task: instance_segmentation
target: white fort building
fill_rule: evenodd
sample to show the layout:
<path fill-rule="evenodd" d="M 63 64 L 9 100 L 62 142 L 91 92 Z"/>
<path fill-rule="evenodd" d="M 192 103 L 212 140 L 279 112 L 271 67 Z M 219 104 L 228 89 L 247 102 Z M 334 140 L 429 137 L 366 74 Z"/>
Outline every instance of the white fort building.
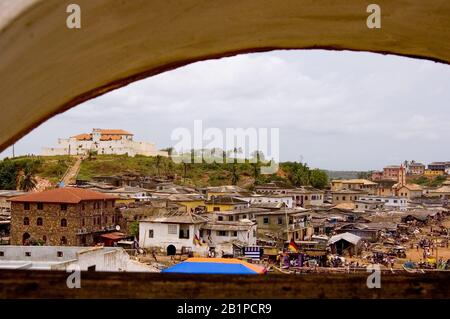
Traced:
<path fill-rule="evenodd" d="M 168 156 L 167 152 L 157 150 L 154 143 L 133 141 L 133 134 L 130 133 L 121 129 L 93 129 L 92 133 L 73 136 L 67 139 L 59 138 L 56 147 L 47 147 L 43 148 L 42 153 L 43 156 L 61 155 L 86 155 L 91 152 L 95 152 L 98 154 L 113 154 L 118 155 L 127 154 L 130 156 L 140 155 L 151 156 L 155 156 L 159 155 L 164 156 Z"/>

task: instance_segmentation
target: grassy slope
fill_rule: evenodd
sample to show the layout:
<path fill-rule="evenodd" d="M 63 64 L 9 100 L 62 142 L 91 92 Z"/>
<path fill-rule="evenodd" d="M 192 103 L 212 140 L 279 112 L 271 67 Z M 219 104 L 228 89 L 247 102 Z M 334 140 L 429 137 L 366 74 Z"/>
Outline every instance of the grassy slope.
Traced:
<path fill-rule="evenodd" d="M 119 175 L 128 172 L 133 172 L 153 176 L 158 176 L 176 175 L 180 177 L 184 176 L 184 164 L 173 163 L 170 159 L 162 157 L 159 160 L 159 169 L 157 164 L 158 160 L 156 157 L 149 157 L 141 156 L 131 157 L 115 155 L 96 155 L 91 159 L 87 159 L 82 162 L 78 179 L 89 180 L 94 176 L 101 175 Z M 200 163 L 198 164 L 187 164 L 186 184 L 196 185 L 201 187 L 210 185 L 213 186 L 222 185 L 231 183 L 230 164 L 212 164 Z M 252 167 L 248 163 L 238 164 L 238 172 L 240 176 L 240 180 L 239 185 L 245 186 L 249 184 L 249 177 L 252 171 Z"/>

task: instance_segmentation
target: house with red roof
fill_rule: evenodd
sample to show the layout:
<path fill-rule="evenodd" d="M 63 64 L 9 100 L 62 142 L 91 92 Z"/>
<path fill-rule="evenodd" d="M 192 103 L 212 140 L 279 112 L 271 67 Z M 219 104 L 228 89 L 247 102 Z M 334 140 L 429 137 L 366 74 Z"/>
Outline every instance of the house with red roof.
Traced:
<path fill-rule="evenodd" d="M 11 206 L 11 245 L 27 245 L 36 244 L 58 246 L 88 246 L 100 241 L 102 235 L 115 231 L 116 226 L 119 222 L 119 216 L 116 212 L 115 205 L 116 197 L 87 189 L 65 187 L 27 194 L 10 198 Z"/>

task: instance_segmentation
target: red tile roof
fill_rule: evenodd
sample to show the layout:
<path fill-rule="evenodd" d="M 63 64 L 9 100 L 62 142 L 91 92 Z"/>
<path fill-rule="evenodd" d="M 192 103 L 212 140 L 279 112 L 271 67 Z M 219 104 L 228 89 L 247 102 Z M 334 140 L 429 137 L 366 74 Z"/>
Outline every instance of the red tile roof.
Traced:
<path fill-rule="evenodd" d="M 103 135 L 134 135 L 124 130 L 120 129 L 101 129 L 100 132 Z"/>
<path fill-rule="evenodd" d="M 76 204 L 82 201 L 99 200 L 109 200 L 116 199 L 117 197 L 90 190 L 78 188 L 67 187 L 63 187 L 44 191 L 32 193 L 11 198 L 10 201 L 15 202 L 36 202 L 55 203 L 59 203 Z"/>
<path fill-rule="evenodd" d="M 74 138 L 79 141 L 86 140 L 92 140 L 92 135 L 90 134 L 80 134 L 78 135 L 73 136 L 70 138 Z"/>
<path fill-rule="evenodd" d="M 102 134 L 100 138 L 101 141 L 116 140 L 120 140 L 121 138 L 121 136 L 117 135 L 106 135 Z"/>

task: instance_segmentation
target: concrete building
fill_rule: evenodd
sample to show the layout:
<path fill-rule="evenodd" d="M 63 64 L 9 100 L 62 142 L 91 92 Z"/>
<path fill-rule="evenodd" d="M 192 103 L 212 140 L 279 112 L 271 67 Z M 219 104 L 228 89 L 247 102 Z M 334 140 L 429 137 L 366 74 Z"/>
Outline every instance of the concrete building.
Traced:
<path fill-rule="evenodd" d="M 139 222 L 139 246 L 145 248 L 157 248 L 171 256 L 177 253 L 187 253 L 191 251 L 200 255 L 206 255 L 208 248 L 207 244 L 202 244 L 200 238 L 200 228 L 208 222 L 207 218 L 188 212 L 174 212 L 167 215 L 148 218 L 144 219 Z"/>
<path fill-rule="evenodd" d="M 47 147 L 43 148 L 42 153 L 43 156 L 61 155 L 86 155 L 91 152 L 95 152 L 98 154 L 108 154 L 121 155 L 126 154 L 129 156 L 141 155 L 150 156 L 168 156 L 168 153 L 163 151 L 158 151 L 154 143 L 133 141 L 133 134 L 121 129 L 93 129 L 92 133 L 75 135 L 67 139 L 61 138 L 58 139 L 56 147 Z"/>
<path fill-rule="evenodd" d="M 344 189 L 346 190 L 333 191 L 331 192 L 332 196 L 332 201 L 333 205 L 338 205 L 344 203 L 352 203 L 357 200 L 359 200 L 362 196 L 366 196 L 369 194 L 368 193 L 364 191 L 354 190 L 350 190 Z"/>
<path fill-rule="evenodd" d="M 278 240 L 287 240 L 292 238 L 295 240 L 302 240 L 307 236 L 311 236 L 313 232 L 313 228 L 309 226 L 311 211 L 306 209 L 298 208 L 296 209 L 282 209 L 274 211 L 270 211 L 255 213 L 255 219 L 257 223 L 257 227 L 258 239 L 269 239 L 272 237 Z"/>
<path fill-rule="evenodd" d="M 212 247 L 216 248 L 217 246 L 234 242 L 238 242 L 245 246 L 255 246 L 257 237 L 257 223 L 248 219 L 243 219 L 236 221 L 221 221 L 215 220 L 207 223 L 200 228 L 200 238 L 207 243 L 210 248 Z"/>
<path fill-rule="evenodd" d="M 429 164 L 428 165 L 428 169 L 434 171 L 441 171 L 445 172 L 446 168 L 450 166 L 450 162 L 433 162 Z"/>
<path fill-rule="evenodd" d="M 406 198 L 394 196 L 376 196 L 370 195 L 372 196 L 364 196 L 360 197 L 361 202 L 362 201 L 376 203 L 383 203 L 385 209 L 398 210 L 403 211 L 407 209 L 409 201 Z"/>
<path fill-rule="evenodd" d="M 430 177 L 434 177 L 439 176 L 446 174 L 446 171 L 444 170 L 438 170 L 426 169 L 424 172 L 424 176 Z"/>
<path fill-rule="evenodd" d="M 158 270 L 150 266 L 131 260 L 129 256 L 123 248 L 98 246 L 92 247 L 42 246 L 0 246 L 0 269 L 53 270 L 60 270 L 64 271 L 78 269 L 82 271 L 111 271 L 116 272 L 120 271 L 137 272 L 158 272 Z"/>
<path fill-rule="evenodd" d="M 345 180 L 332 180 L 331 183 L 331 190 L 333 191 L 348 190 L 354 190 L 365 191 L 370 194 L 376 194 L 377 190 L 377 183 L 370 181 L 366 179 L 349 179 Z"/>
<path fill-rule="evenodd" d="M 412 175 L 423 175 L 425 171 L 425 166 L 424 164 L 412 161 L 412 162 L 409 163 L 407 169 L 407 174 Z"/>
<path fill-rule="evenodd" d="M 96 242 L 96 237 L 115 229 L 118 221 L 118 217 L 115 211 L 115 203 L 116 197 L 93 191 L 77 188 L 66 187 L 28 194 L 11 198 L 11 245 L 17 245 L 30 244 L 35 241 L 45 245 L 55 246 L 59 245 L 78 246 L 90 245 Z"/>
<path fill-rule="evenodd" d="M 275 203 L 285 203 L 287 208 L 293 208 L 293 201 L 292 196 L 286 195 L 268 194 L 262 195 L 264 194 L 252 194 L 254 195 L 241 197 L 239 198 L 248 202 L 252 205 L 253 204 Z"/>
<path fill-rule="evenodd" d="M 388 179 L 397 180 L 398 178 L 398 173 L 400 169 L 400 165 L 389 165 L 383 168 L 383 179 Z"/>
<path fill-rule="evenodd" d="M 312 206 L 319 206 L 323 204 L 324 198 L 324 191 L 320 190 L 314 188 L 309 186 L 295 187 L 287 186 L 273 182 L 265 184 L 256 186 L 255 189 L 258 194 L 267 195 L 277 195 L 290 196 L 293 201 L 293 207 L 298 207 L 309 208 Z"/>
<path fill-rule="evenodd" d="M 378 210 L 382 210 L 384 206 L 384 202 L 369 201 L 361 199 L 354 201 L 355 207 L 355 211 L 361 211 L 361 212 Z"/>
<path fill-rule="evenodd" d="M 205 202 L 207 212 L 225 211 L 232 210 L 244 209 L 249 207 L 250 205 L 248 202 L 239 198 L 228 196 L 220 196 L 218 197 L 212 196 L 210 200 L 206 201 Z"/>

